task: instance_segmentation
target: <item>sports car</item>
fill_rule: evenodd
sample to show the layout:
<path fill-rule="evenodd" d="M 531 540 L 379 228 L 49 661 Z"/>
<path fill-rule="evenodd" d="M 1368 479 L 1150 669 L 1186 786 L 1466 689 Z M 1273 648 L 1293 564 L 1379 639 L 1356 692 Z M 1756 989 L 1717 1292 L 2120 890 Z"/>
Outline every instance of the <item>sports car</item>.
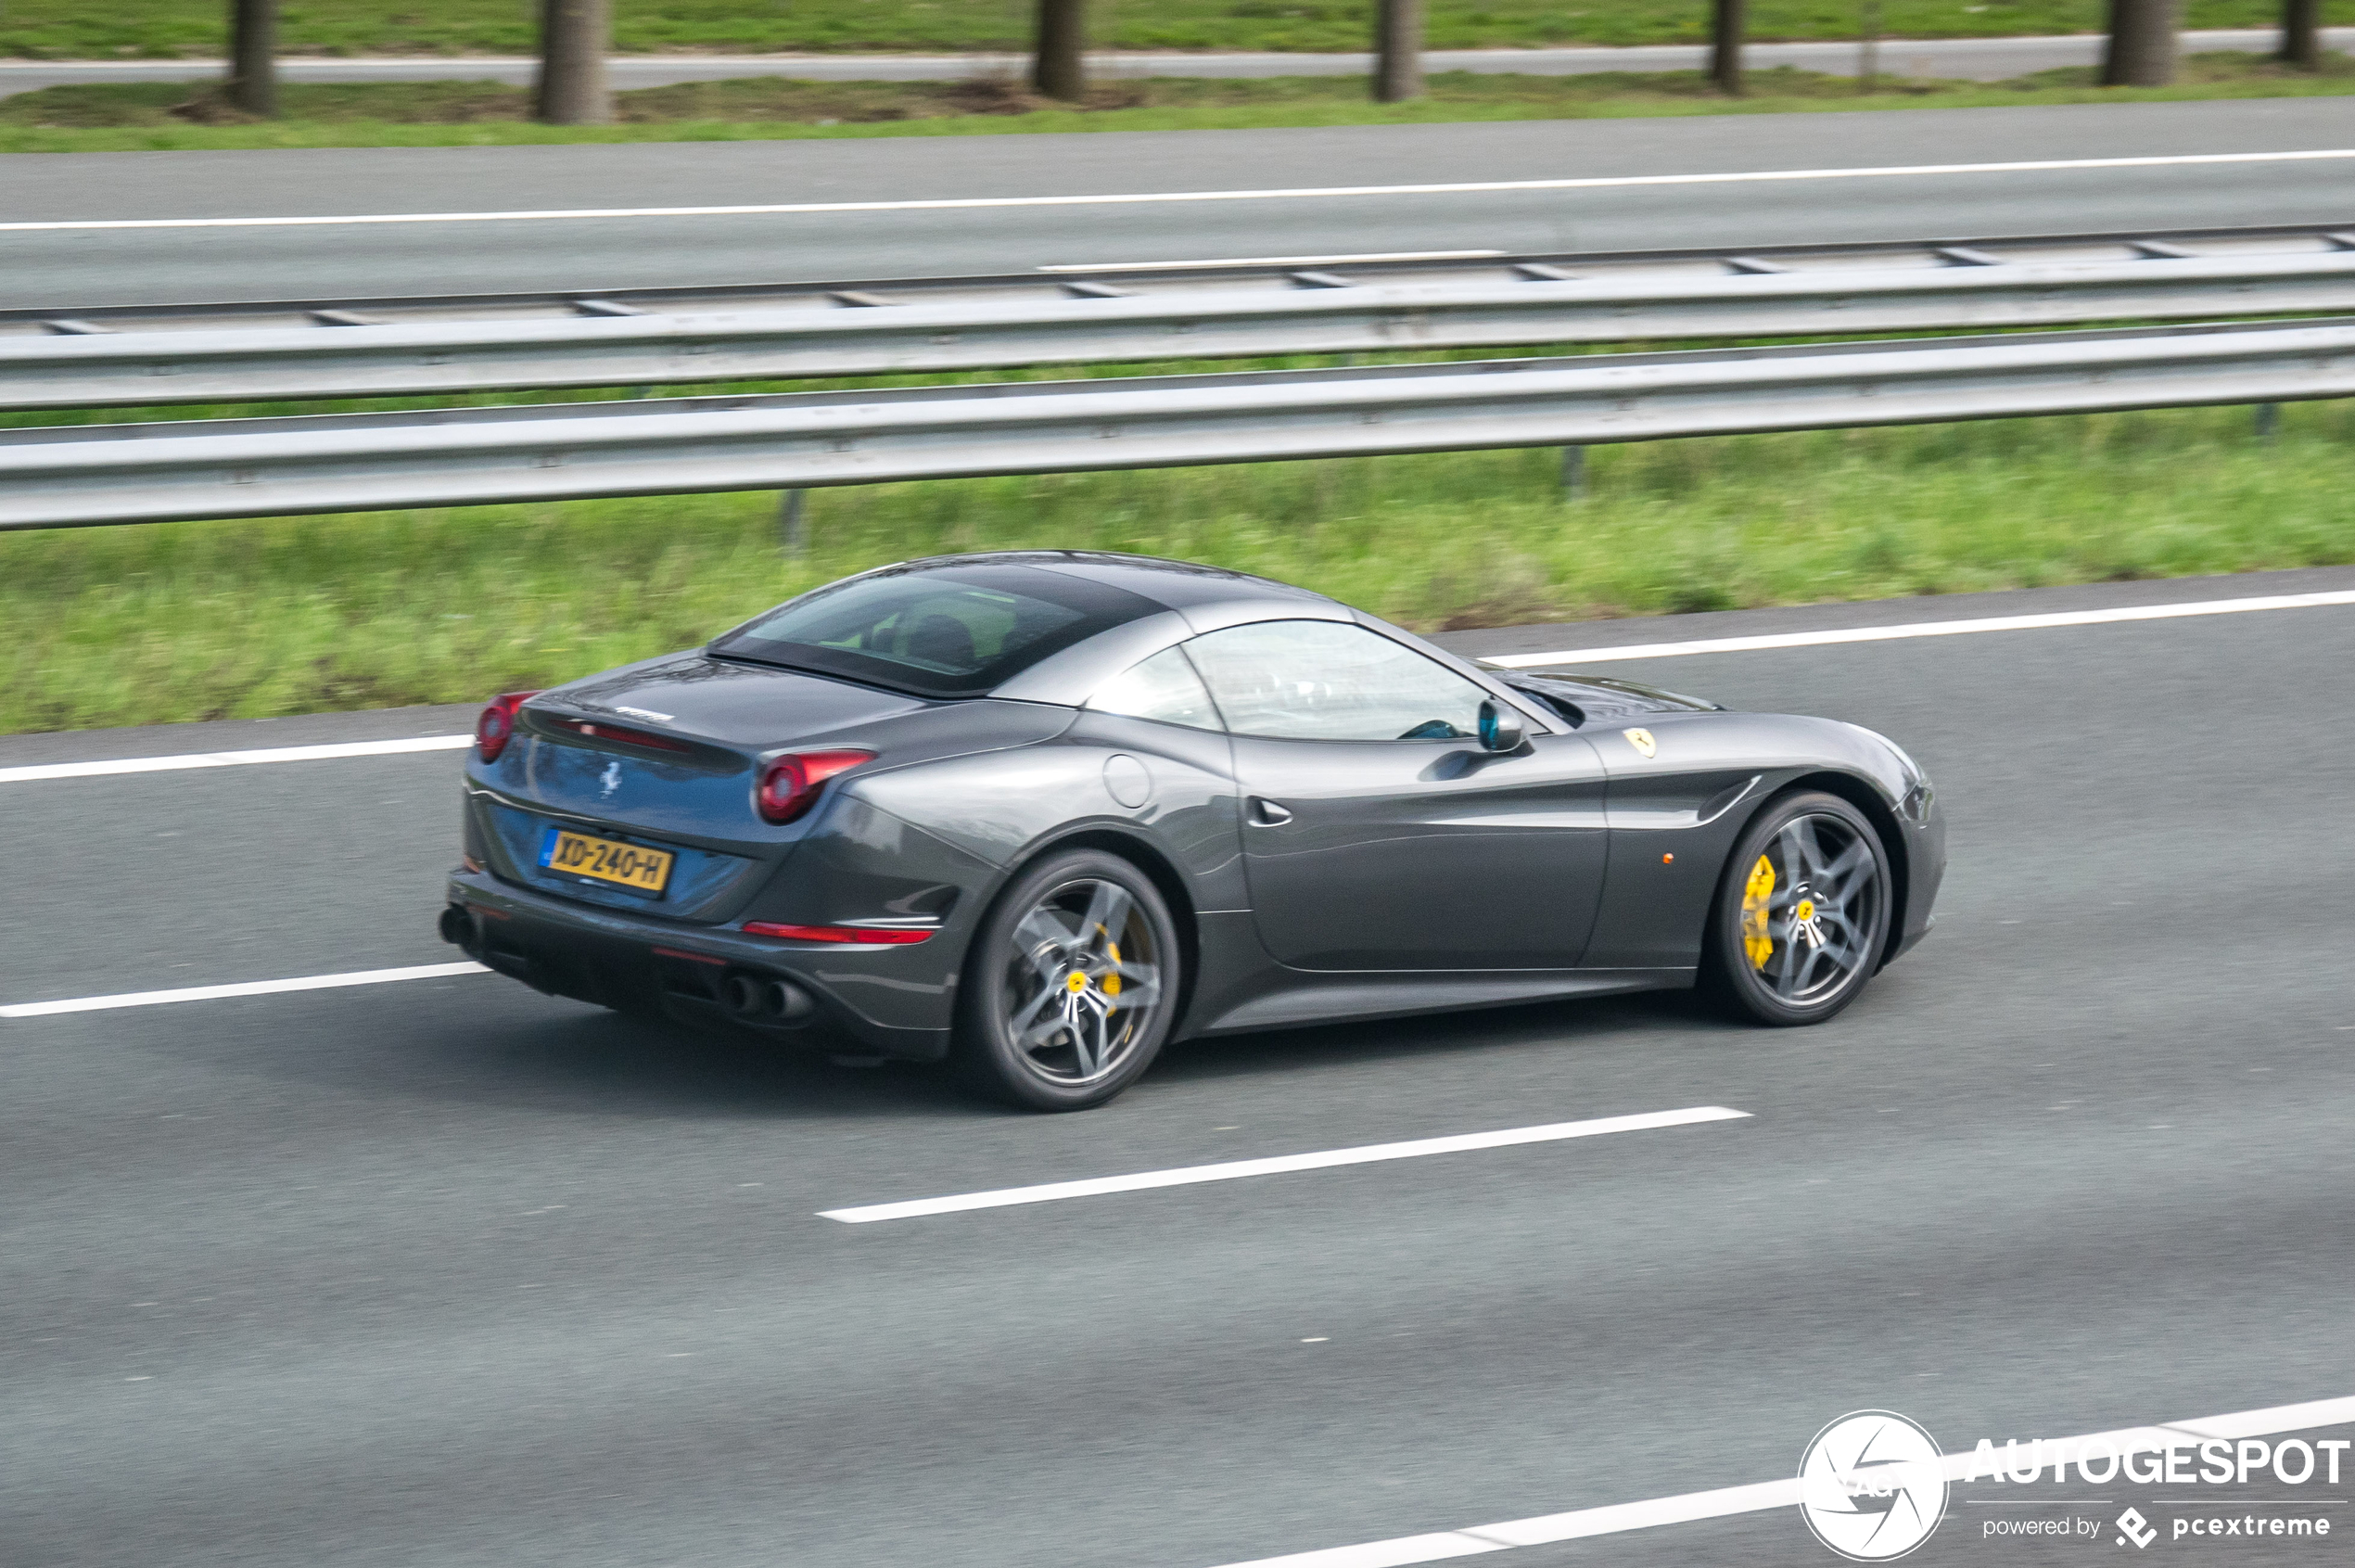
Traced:
<path fill-rule="evenodd" d="M 1866 729 L 1821 718 L 1741 713 L 1614 678 L 1484 668 L 1318 593 L 1203 565 L 1076 551 L 935 557 L 875 569 L 808 593 L 697 647 L 488 705 L 465 773 L 464 860 L 451 877 L 440 933 L 477 961 L 551 994 L 809 1045 L 839 1057 L 948 1062 L 988 1093 L 1042 1111 L 1099 1105 L 1134 1082 L 1172 1039 L 1697 985 L 1735 1014 L 1768 1026 L 1826 1020 L 1929 929 L 1945 835 L 1929 781 L 1900 746 Z"/>

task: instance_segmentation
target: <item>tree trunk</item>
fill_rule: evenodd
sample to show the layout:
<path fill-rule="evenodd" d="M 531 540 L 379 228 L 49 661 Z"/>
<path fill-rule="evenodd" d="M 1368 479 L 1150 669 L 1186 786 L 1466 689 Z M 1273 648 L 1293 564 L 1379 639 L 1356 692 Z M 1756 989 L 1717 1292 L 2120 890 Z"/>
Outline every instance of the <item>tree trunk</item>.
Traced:
<path fill-rule="evenodd" d="M 1087 92 L 1085 62 L 1085 0 L 1038 0 L 1036 40 L 1031 85 L 1040 96 L 1064 102 L 1084 102 Z"/>
<path fill-rule="evenodd" d="M 1422 96 L 1424 89 L 1421 57 L 1424 30 L 1424 0 L 1377 0 L 1376 54 L 1371 96 L 1379 102 L 1398 102 Z"/>
<path fill-rule="evenodd" d="M 2319 0 L 2284 0 L 2282 33 L 2277 57 L 2282 62 L 2300 69 L 2316 70 L 2323 63 L 2319 24 Z"/>
<path fill-rule="evenodd" d="M 2177 48 L 2177 0 L 2108 0 L 2108 34 L 2100 79 L 2103 85 L 2157 86 L 2170 84 L 2174 78 Z"/>
<path fill-rule="evenodd" d="M 534 118 L 549 124 L 605 124 L 613 121 L 613 103 L 606 72 L 606 57 L 610 41 L 610 0 L 541 0 L 540 66 L 535 92 Z"/>
<path fill-rule="evenodd" d="M 226 95 L 231 104 L 247 113 L 267 118 L 276 115 L 275 52 L 277 0 L 231 0 L 231 61 Z"/>
<path fill-rule="evenodd" d="M 1717 90 L 1733 96 L 1743 94 L 1741 54 L 1746 28 L 1746 0 L 1712 0 L 1712 45 L 1709 74 Z"/>

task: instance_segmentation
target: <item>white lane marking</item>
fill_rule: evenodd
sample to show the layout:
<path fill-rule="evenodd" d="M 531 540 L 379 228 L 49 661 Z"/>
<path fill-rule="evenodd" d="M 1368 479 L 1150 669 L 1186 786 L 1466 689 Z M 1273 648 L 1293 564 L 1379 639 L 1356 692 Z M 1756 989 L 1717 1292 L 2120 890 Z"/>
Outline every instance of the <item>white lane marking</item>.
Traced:
<path fill-rule="evenodd" d="M 1795 1478 L 1590 1509 L 1228 1564 L 1228 1568 L 1396 1568 L 1482 1553 L 1793 1506 L 1800 1502 L 1800 1485 Z M 2052 1444 L 2074 1453 L 2097 1441 L 2107 1443 L 2122 1457 L 2204 1436 L 2235 1438 L 2309 1430 L 2355 1421 L 2355 1397 L 2344 1397 L 2053 1440 Z M 1946 1453 L 1943 1467 L 1949 1481 L 1964 1479 L 1974 1459 L 1972 1451 Z"/>
<path fill-rule="evenodd" d="M 2021 616 L 1946 620 L 1865 628 L 1574 649 L 1537 654 L 1492 656 L 1478 662 L 1508 669 L 1535 668 L 1576 661 L 1590 662 L 1650 658 L 2118 623 L 2325 606 L 2355 605 L 2355 590 Z"/>
<path fill-rule="evenodd" d="M 1042 273 L 1142 272 L 1276 266 L 1298 266 L 1495 258 L 1508 254 L 1502 250 L 1490 249 L 1332 255 L 1210 259 L 1206 260 L 1050 264 L 1035 269 Z"/>
<path fill-rule="evenodd" d="M 470 962 L 454 962 L 311 976 L 71 999 L 0 1006 L 0 1018 L 26 1018 L 74 1013 L 363 986 L 490 972 L 482 965 Z"/>
<path fill-rule="evenodd" d="M 1971 618 L 1874 627 L 1486 657 L 1477 662 L 1506 669 L 1535 668 L 1564 663 L 1640 659 L 2004 631 L 2071 627 L 2302 608 L 2355 605 L 2355 590 L 2009 617 Z M 356 758 L 464 748 L 474 742 L 470 734 L 454 734 L 394 740 L 0 768 L 0 784 L 241 765 Z"/>
<path fill-rule="evenodd" d="M 472 734 L 457 734 L 376 741 L 0 768 L 0 784 L 232 766 L 331 759 L 459 749 L 473 744 Z"/>
<path fill-rule="evenodd" d="M 32 221 L 0 223 L 0 232 L 230 228 L 773 215 L 1366 198 L 2004 173 L 2244 164 L 2355 159 L 2355 148 L 1749 172 L 1635 175 L 1354 186 L 660 207 L 294 216 Z"/>
<path fill-rule="evenodd" d="M 818 1217 L 855 1224 L 1307 1170 L 1749 1117 L 1751 1114 L 1715 1105 L 1263 1158 L 823 1211 Z"/>

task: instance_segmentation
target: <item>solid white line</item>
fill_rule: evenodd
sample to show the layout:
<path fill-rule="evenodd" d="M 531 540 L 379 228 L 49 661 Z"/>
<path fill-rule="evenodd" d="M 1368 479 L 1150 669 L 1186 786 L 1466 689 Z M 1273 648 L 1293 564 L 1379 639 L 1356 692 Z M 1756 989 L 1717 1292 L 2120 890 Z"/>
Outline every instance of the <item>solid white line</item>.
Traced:
<path fill-rule="evenodd" d="M 1566 663 L 1645 659 L 1713 654 L 2119 623 L 2299 608 L 2355 605 L 2355 590 L 2033 615 L 1946 620 L 1865 628 L 1574 649 L 1537 654 L 1490 656 L 1478 661 L 1499 668 L 1528 669 Z"/>
<path fill-rule="evenodd" d="M 2243 164 L 2355 159 L 2355 148 L 1827 169 L 1271 189 L 628 208 L 338 215 L 0 222 L 0 232 L 235 228 L 807 214 L 1363 198 L 2029 172 Z"/>
<path fill-rule="evenodd" d="M 1997 618 L 1968 618 L 1875 627 L 1493 656 L 1478 661 L 1502 669 L 1536 668 L 1565 663 L 1641 659 L 2004 631 L 2072 627 L 2290 609 L 2355 605 L 2355 591 L 2328 592 Z M 0 784 L 229 766 L 342 759 L 464 748 L 473 743 L 471 734 L 456 734 L 379 741 L 0 768 Z"/>
<path fill-rule="evenodd" d="M 1209 260 L 1050 264 L 1035 269 L 1042 273 L 1146 272 L 1274 266 L 1300 266 L 1383 262 L 1481 259 L 1503 256 L 1507 252 L 1491 249 L 1333 255 L 1213 259 Z"/>
<path fill-rule="evenodd" d="M 472 961 L 454 962 L 331 975 L 102 996 L 0 1006 L 0 1018 L 25 1018 L 84 1012 L 371 985 L 490 972 Z"/>
<path fill-rule="evenodd" d="M 819 1217 L 855 1224 L 1292 1172 L 1748 1117 L 1750 1114 L 1723 1107 L 1708 1106 L 1295 1154 L 822 1211 Z"/>
<path fill-rule="evenodd" d="M 1800 1500 L 1800 1485 L 1796 1478 L 1572 1511 L 1228 1564 L 1228 1568 L 1402 1568 L 1469 1555 L 1795 1506 Z M 2161 1448 L 2192 1436 L 2243 1437 L 2309 1430 L 2355 1421 L 2355 1397 L 2344 1397 L 2049 1441 L 2074 1451 L 2101 1439 L 2121 1455 Z M 1943 1468 L 1950 1481 L 1963 1479 L 1972 1463 L 1971 1451 L 1945 1454 Z"/>
<path fill-rule="evenodd" d="M 472 745 L 473 735 L 458 734 L 363 742 L 0 768 L 0 784 L 256 764 L 318 760 L 458 749 Z"/>

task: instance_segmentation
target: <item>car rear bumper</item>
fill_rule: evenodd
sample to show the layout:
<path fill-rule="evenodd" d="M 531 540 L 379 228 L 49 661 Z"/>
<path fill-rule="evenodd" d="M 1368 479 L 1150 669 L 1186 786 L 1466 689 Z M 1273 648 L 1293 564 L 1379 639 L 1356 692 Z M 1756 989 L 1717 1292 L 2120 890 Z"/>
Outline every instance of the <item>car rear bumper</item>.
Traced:
<path fill-rule="evenodd" d="M 788 1042 L 921 1061 L 940 1060 L 947 1052 L 963 932 L 947 928 L 922 943 L 888 946 L 781 941 L 722 926 L 697 926 L 580 903 L 521 888 L 482 872 L 452 873 L 443 934 L 485 965 L 542 990 L 626 1011 L 658 1012 L 684 1024 L 749 1029 Z"/>

